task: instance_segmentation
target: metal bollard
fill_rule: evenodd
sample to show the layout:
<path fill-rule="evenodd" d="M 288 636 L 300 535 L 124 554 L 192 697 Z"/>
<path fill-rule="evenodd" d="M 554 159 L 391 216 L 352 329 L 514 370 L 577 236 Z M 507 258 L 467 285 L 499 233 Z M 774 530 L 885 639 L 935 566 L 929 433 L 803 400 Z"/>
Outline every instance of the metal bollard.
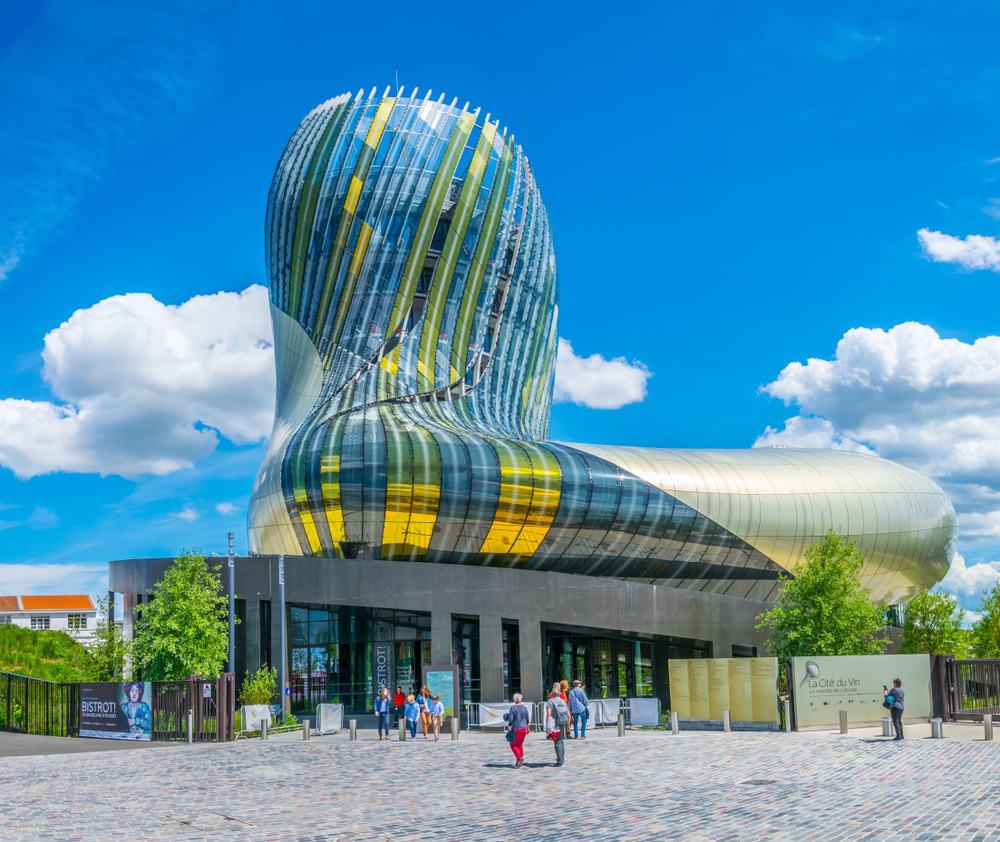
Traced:
<path fill-rule="evenodd" d="M 731 715 L 729 710 L 725 709 L 723 712 L 723 732 L 731 732 Z"/>
<path fill-rule="evenodd" d="M 405 721 L 402 717 L 398 722 L 398 738 L 400 742 L 404 742 L 406 738 L 406 726 Z"/>
<path fill-rule="evenodd" d="M 792 729 L 791 714 L 791 701 L 786 697 L 783 702 L 784 720 L 784 729 L 786 733 L 791 733 Z"/>
<path fill-rule="evenodd" d="M 994 741 L 993 726 L 993 721 L 992 714 L 988 713 L 983 715 L 984 735 L 984 741 Z"/>
<path fill-rule="evenodd" d="M 349 722 L 349 741 L 357 741 L 357 720 L 352 718 Z"/>
<path fill-rule="evenodd" d="M 882 727 L 882 737 L 892 737 L 892 726 L 890 717 L 884 717 L 881 719 Z"/>
<path fill-rule="evenodd" d="M 460 726 L 460 721 L 458 716 L 453 716 L 450 720 L 451 741 L 455 741 L 459 740 Z"/>
<path fill-rule="evenodd" d="M 844 709 L 839 710 L 839 714 L 840 734 L 848 734 L 848 712 Z"/>
<path fill-rule="evenodd" d="M 187 741 L 189 744 L 193 743 L 193 710 L 189 709 L 187 713 Z"/>
<path fill-rule="evenodd" d="M 930 720 L 931 726 L 931 737 L 935 739 L 941 739 L 944 737 L 943 732 L 942 718 L 933 718 Z"/>
<path fill-rule="evenodd" d="M 311 737 L 311 731 L 310 724 L 308 720 L 303 720 L 302 725 L 302 735 L 303 741 L 309 741 Z"/>
<path fill-rule="evenodd" d="M 671 714 L 671 729 L 672 735 L 679 735 L 679 717 L 677 712 L 673 711 Z"/>
<path fill-rule="evenodd" d="M 617 736 L 622 738 L 625 734 L 625 717 L 623 713 L 619 713 L 617 723 Z"/>
<path fill-rule="evenodd" d="M 260 721 L 260 737 L 263 741 L 268 739 L 268 723 L 266 719 Z"/>

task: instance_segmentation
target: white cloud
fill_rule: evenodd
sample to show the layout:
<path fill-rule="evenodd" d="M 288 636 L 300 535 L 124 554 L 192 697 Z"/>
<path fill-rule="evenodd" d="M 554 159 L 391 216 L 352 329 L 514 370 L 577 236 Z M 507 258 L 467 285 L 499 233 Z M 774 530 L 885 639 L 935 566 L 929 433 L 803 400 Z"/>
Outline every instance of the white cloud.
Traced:
<path fill-rule="evenodd" d="M 926 255 L 935 262 L 954 263 L 968 269 L 987 269 L 993 271 L 1000 271 L 1000 241 L 992 237 L 981 235 L 971 235 L 961 238 L 924 228 L 918 231 L 918 240 Z"/>
<path fill-rule="evenodd" d="M 226 516 L 234 513 L 237 508 L 233 503 L 227 502 L 217 503 L 215 508 L 218 513 Z"/>
<path fill-rule="evenodd" d="M 967 565 L 965 558 L 957 552 L 952 557 L 949 572 L 939 585 L 942 589 L 958 594 L 968 596 L 978 596 L 993 586 L 1000 578 L 1000 562 L 984 562 L 971 565 Z"/>
<path fill-rule="evenodd" d="M 962 627 L 966 629 L 971 629 L 983 616 L 982 612 L 970 610 L 966 610 L 962 622 Z"/>
<path fill-rule="evenodd" d="M 970 343 L 943 338 L 927 324 L 903 323 L 888 330 L 859 328 L 846 332 L 837 345 L 833 358 L 790 363 L 761 391 L 796 407 L 800 413 L 787 419 L 779 430 L 768 426 L 754 446 L 775 445 L 867 449 L 910 466 L 942 483 L 959 513 L 959 537 L 967 554 L 967 544 L 978 548 L 977 556 L 988 558 L 1000 540 L 1000 336 L 987 336 Z M 956 553 L 942 588 L 975 597 L 1000 574 L 1000 562 L 969 563 Z"/>
<path fill-rule="evenodd" d="M 569 340 L 559 338 L 554 397 L 555 402 L 569 402 L 595 409 L 616 409 L 628 404 L 642 402 L 647 395 L 647 381 L 653 374 L 639 360 L 630 362 L 623 357 L 616 357 L 609 360 L 596 353 L 586 357 L 577 356 Z"/>
<path fill-rule="evenodd" d="M 172 513 L 171 516 L 183 521 L 192 522 L 199 518 L 199 513 L 192 506 L 188 504 L 180 511 Z"/>
<path fill-rule="evenodd" d="M 22 478 L 58 471 L 135 476 L 174 472 L 213 452 L 221 436 L 239 445 L 259 441 L 271 431 L 274 391 L 273 355 L 266 289 L 254 284 L 241 293 L 220 293 L 193 297 L 179 306 L 163 304 L 144 292 L 115 296 L 78 311 L 44 338 L 43 375 L 57 401 L 0 399 L 0 463 Z"/>
<path fill-rule="evenodd" d="M 848 450 L 862 452 L 871 452 L 871 448 L 844 435 L 834 428 L 833 424 L 824 418 L 796 416 L 787 419 L 783 428 L 779 430 L 770 426 L 766 426 L 764 433 L 755 440 L 754 447 L 783 447 Z"/>
<path fill-rule="evenodd" d="M 784 368 L 776 379 L 762 388 L 764 393 L 798 407 L 801 415 L 786 422 L 785 429 L 794 432 L 802 417 L 827 419 L 833 434 L 847 441 L 866 444 L 885 457 L 902 461 L 936 478 L 956 483 L 978 483 L 989 488 L 1000 488 L 1000 336 L 988 336 L 971 343 L 941 338 L 930 326 L 906 322 L 887 330 L 862 328 L 850 329 L 838 343 L 833 360 L 810 359 L 804 364 L 795 361 Z M 784 431 L 769 430 L 763 437 L 780 437 Z"/>
<path fill-rule="evenodd" d="M 0 594 L 37 594 L 56 593 L 61 594 L 72 593 L 107 594 L 107 564 L 93 563 L 39 563 L 35 564 L 15 563 L 0 563 Z"/>

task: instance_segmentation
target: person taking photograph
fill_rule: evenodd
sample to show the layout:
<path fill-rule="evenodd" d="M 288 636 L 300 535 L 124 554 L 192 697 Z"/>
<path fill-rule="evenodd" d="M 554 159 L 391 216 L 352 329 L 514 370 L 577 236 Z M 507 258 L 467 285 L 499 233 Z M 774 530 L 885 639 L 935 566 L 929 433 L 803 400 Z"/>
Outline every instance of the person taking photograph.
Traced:
<path fill-rule="evenodd" d="M 892 696 L 890 712 L 895 733 L 894 741 L 900 741 L 904 740 L 902 718 L 905 705 L 904 700 L 905 696 L 905 692 L 902 687 L 901 679 L 895 677 L 892 689 L 886 688 L 884 695 L 887 703 Z"/>

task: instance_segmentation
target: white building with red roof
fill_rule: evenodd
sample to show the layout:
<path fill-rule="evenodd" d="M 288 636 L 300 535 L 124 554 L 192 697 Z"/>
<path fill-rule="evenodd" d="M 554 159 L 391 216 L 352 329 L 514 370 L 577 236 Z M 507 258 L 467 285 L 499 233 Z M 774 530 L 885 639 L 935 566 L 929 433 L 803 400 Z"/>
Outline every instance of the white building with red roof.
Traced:
<path fill-rule="evenodd" d="M 66 632 L 84 644 L 92 643 L 97 622 L 97 608 L 89 595 L 72 594 L 68 595 L 0 595 L 0 625 L 15 625 L 34 630 L 60 630 Z"/>

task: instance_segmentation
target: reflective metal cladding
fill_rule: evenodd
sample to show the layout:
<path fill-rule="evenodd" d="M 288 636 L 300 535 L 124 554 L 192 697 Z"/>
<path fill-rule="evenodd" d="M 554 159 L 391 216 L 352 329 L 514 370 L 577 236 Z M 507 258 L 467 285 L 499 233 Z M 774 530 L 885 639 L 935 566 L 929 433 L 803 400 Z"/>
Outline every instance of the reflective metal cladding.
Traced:
<path fill-rule="evenodd" d="M 793 571 L 809 546 L 831 528 L 858 541 L 867 558 L 865 579 L 878 599 L 897 602 L 945 575 L 955 520 L 951 504 L 936 485 L 913 471 L 874 457 L 845 452 L 777 449 L 695 451 L 564 444 L 547 441 L 555 361 L 557 313 L 556 263 L 551 231 L 534 174 L 521 148 L 498 120 L 439 96 L 379 96 L 374 92 L 335 97 L 307 114 L 281 155 L 269 193 L 266 246 L 278 381 L 275 427 L 250 500 L 249 531 L 254 552 L 337 557 L 371 554 L 379 558 L 513 567 L 626 578 L 761 599 L 772 596 L 779 571 Z"/>

